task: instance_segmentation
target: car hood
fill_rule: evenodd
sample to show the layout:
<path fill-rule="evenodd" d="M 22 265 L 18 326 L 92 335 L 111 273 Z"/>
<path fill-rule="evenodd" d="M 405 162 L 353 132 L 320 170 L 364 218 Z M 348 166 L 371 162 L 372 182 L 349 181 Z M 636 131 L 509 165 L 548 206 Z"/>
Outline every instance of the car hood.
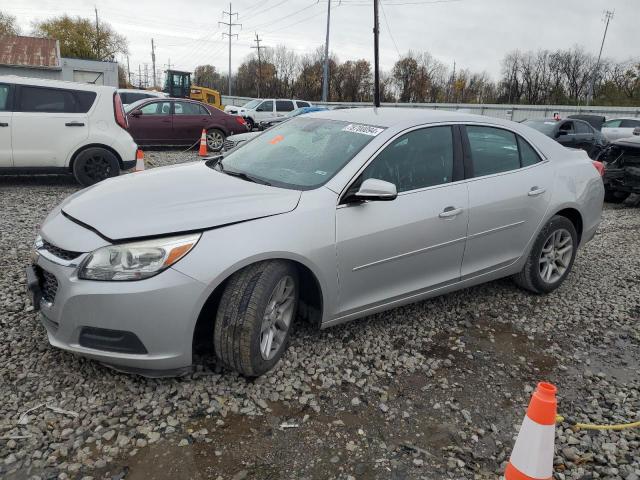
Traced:
<path fill-rule="evenodd" d="M 112 241 L 208 229 L 289 212 L 296 208 L 301 195 L 300 191 L 278 188 L 254 183 L 224 174 L 210 168 L 203 162 L 198 162 L 174 166 L 157 168 L 140 173 L 128 174 L 101 182 L 72 196 L 62 203 L 61 208 L 65 215 L 95 231 L 107 239 Z"/>
<path fill-rule="evenodd" d="M 258 136 L 262 134 L 264 132 L 257 131 L 259 132 L 249 132 L 232 135 L 228 137 L 227 138 L 237 143 L 238 142 L 246 141 Z"/>

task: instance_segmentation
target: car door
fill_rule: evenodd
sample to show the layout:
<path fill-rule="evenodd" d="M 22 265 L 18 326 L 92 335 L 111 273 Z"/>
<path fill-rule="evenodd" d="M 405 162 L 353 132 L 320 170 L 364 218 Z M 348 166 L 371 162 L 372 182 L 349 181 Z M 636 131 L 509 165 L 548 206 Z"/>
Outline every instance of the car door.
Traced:
<path fill-rule="evenodd" d="M 603 126 L 601 130 L 602 132 L 609 141 L 613 141 L 624 137 L 624 134 L 621 129 L 622 119 L 615 119 L 604 122 Z"/>
<path fill-rule="evenodd" d="M 201 135 L 203 129 L 206 129 L 211 120 L 211 116 L 207 109 L 196 103 L 180 101 L 173 102 L 174 107 L 173 114 L 173 138 L 178 140 L 183 143 L 190 144 L 195 142 Z"/>
<path fill-rule="evenodd" d="M 561 121 L 557 128 L 556 133 L 556 141 L 566 147 L 576 148 L 576 138 L 575 133 L 574 122 L 570 120 L 565 121 Z"/>
<path fill-rule="evenodd" d="M 633 133 L 636 128 L 640 128 L 640 120 L 627 119 L 623 119 L 620 124 L 621 138 L 633 137 L 634 133 Z"/>
<path fill-rule="evenodd" d="M 95 101 L 97 92 L 36 86 L 18 85 L 16 93 L 17 99 L 12 118 L 11 139 L 12 137 L 13 163 L 15 167 L 66 167 L 70 155 L 85 142 L 89 134 L 88 117 L 87 113 Z"/>
<path fill-rule="evenodd" d="M 421 293 L 455 281 L 459 278 L 468 221 L 467 190 L 465 183 L 452 181 L 461 177 L 461 150 L 457 129 L 449 125 L 417 129 L 401 135 L 391 142 L 373 159 L 349 188 L 346 195 L 356 190 L 364 179 L 375 178 L 396 184 L 398 195 L 395 200 L 339 204 L 336 211 L 336 239 L 339 285 L 339 315 L 346 315 L 398 299 Z"/>
<path fill-rule="evenodd" d="M 175 142 L 172 129 L 171 102 L 159 100 L 157 101 L 151 101 L 128 113 L 129 131 L 138 145 L 154 145 L 171 144 Z"/>
<path fill-rule="evenodd" d="M 274 116 L 274 100 L 266 100 L 256 107 L 255 112 L 255 116 L 254 120 L 257 122 L 261 121 L 265 119 L 270 118 Z"/>
<path fill-rule="evenodd" d="M 592 128 L 588 123 L 581 121 L 578 120 L 574 121 L 575 135 L 575 147 L 583 150 L 589 153 L 593 151 L 596 142 L 596 138 L 595 133 Z"/>
<path fill-rule="evenodd" d="M 11 85 L 9 84 L 0 83 L 0 168 L 13 166 L 12 151 L 12 140 L 11 136 L 12 126 L 12 111 L 13 89 Z"/>
<path fill-rule="evenodd" d="M 551 166 L 524 138 L 506 129 L 491 126 L 467 125 L 463 136 L 467 171 L 469 200 L 469 223 L 461 275 L 464 280 L 511 264 L 523 255 L 529 242 L 538 229 L 544 217 L 550 201 L 554 177 Z"/>

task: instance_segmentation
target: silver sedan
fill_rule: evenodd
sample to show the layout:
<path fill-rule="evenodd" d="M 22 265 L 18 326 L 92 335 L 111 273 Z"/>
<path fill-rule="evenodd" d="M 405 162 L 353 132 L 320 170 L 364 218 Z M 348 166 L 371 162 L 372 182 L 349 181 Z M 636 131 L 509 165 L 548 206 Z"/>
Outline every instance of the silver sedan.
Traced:
<path fill-rule="evenodd" d="M 292 325 L 304 318 L 323 328 L 502 277 L 512 277 L 522 288 L 542 295 L 559 287 L 570 273 L 577 249 L 592 238 L 600 221 L 604 190 L 598 167 L 581 151 L 569 150 L 531 128 L 507 121 L 459 113 L 413 109 L 380 108 L 327 111 L 296 118 L 271 129 L 225 158 L 157 169 L 107 180 L 69 197 L 45 219 L 35 243 L 34 264 L 27 269 L 29 287 L 52 345 L 99 361 L 119 369 L 149 375 L 174 375 L 188 370 L 203 355 L 215 355 L 220 363 L 247 376 L 258 376 L 273 368 L 285 352 Z"/>

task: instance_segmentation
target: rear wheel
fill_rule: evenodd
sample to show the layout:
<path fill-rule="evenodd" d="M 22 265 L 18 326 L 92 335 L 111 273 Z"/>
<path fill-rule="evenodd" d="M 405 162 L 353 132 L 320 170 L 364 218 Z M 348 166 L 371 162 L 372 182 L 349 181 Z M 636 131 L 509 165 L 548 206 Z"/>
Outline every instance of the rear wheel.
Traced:
<path fill-rule="evenodd" d="M 120 167 L 118 159 L 111 151 L 98 147 L 92 147 L 80 152 L 75 159 L 73 165 L 73 173 L 77 181 L 84 186 L 89 186 L 108 178 L 120 175 Z"/>
<path fill-rule="evenodd" d="M 521 272 L 514 276 L 514 280 L 520 287 L 536 293 L 548 293 L 559 287 L 566 278 L 571 270 L 575 257 L 578 244 L 576 231 L 572 222 L 564 216 L 554 216 L 545 226 L 539 234 L 532 248 L 528 258 Z"/>
<path fill-rule="evenodd" d="M 210 151 L 217 152 L 221 151 L 223 147 L 225 139 L 225 135 L 221 130 L 217 129 L 212 129 L 206 132 L 206 136 L 207 146 Z"/>
<path fill-rule="evenodd" d="M 296 314 L 298 302 L 298 277 L 296 268 L 288 262 L 279 260 L 262 262 L 249 266 L 233 275 L 230 279 L 222 295 L 216 318 L 214 332 L 214 348 L 218 359 L 227 367 L 249 377 L 260 376 L 275 366 L 286 349 L 292 324 Z"/>
<path fill-rule="evenodd" d="M 631 194 L 628 192 L 621 192 L 613 190 L 607 189 L 605 187 L 605 194 L 604 198 L 605 202 L 617 204 L 624 202 Z"/>

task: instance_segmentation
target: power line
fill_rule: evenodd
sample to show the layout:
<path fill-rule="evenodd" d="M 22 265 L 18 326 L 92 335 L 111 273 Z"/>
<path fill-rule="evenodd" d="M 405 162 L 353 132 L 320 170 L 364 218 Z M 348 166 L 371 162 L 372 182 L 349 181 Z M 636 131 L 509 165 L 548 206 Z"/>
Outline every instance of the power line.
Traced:
<path fill-rule="evenodd" d="M 390 28 L 388 20 L 384 7 L 382 0 L 380 0 L 380 5 L 383 15 L 383 19 L 384 17 L 386 27 L 393 44 L 398 55 L 398 58 L 402 56 Z"/>
<path fill-rule="evenodd" d="M 235 26 L 239 26 L 242 27 L 242 24 L 238 23 L 233 23 L 233 18 L 234 14 L 238 19 L 238 13 L 233 13 L 232 9 L 232 5 L 233 4 L 229 3 L 229 12 L 223 11 L 223 15 L 227 15 L 229 18 L 229 22 L 217 22 L 222 25 L 228 26 L 229 32 L 227 33 L 223 32 L 223 39 L 225 35 L 229 37 L 229 54 L 228 85 L 228 95 L 231 96 L 231 88 L 232 80 L 231 82 L 232 72 L 231 68 L 232 36 L 238 38 L 238 34 L 233 34 L 231 29 Z"/>

